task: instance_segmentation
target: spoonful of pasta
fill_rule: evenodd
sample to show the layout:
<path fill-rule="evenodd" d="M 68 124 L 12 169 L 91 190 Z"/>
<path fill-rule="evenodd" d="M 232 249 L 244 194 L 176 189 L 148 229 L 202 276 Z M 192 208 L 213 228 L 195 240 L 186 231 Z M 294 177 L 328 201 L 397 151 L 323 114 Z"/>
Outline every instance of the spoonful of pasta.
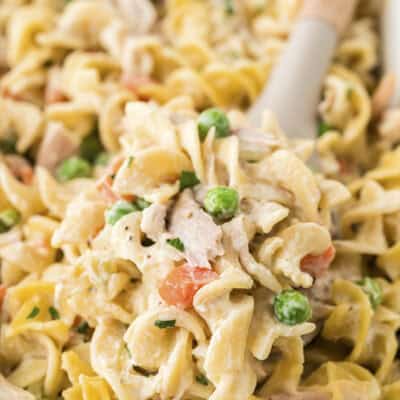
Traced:
<path fill-rule="evenodd" d="M 356 6 L 357 0 L 305 0 L 298 21 L 293 30 L 289 41 L 263 92 L 248 113 L 248 121 L 249 127 L 260 126 L 263 111 L 267 109 L 272 111 L 286 135 L 292 139 L 313 139 L 317 133 L 316 113 L 321 91 L 323 80 L 331 63 L 338 40 L 350 22 Z M 244 136 L 250 129 L 246 128 L 241 132 Z"/>

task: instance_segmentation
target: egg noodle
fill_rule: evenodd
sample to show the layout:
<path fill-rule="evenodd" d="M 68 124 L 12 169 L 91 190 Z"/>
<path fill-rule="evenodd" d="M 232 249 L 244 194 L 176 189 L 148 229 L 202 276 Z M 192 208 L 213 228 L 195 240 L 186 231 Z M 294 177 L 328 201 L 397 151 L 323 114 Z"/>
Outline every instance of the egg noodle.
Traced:
<path fill-rule="evenodd" d="M 287 40 L 302 3 L 298 0 L 1 0 L 0 7 L 0 400 L 143 400 L 147 399 L 274 400 L 389 400 L 400 399 L 400 366 L 396 333 L 400 326 L 400 147 L 400 110 L 379 110 L 376 104 L 379 68 L 377 21 L 380 2 L 362 1 L 354 21 L 342 39 L 325 82 L 319 109 L 319 138 L 315 143 L 321 159 L 321 172 L 312 171 L 306 164 L 315 144 L 309 140 L 289 142 L 271 113 L 266 110 L 259 133 L 244 135 L 245 111 L 259 95 Z"/>

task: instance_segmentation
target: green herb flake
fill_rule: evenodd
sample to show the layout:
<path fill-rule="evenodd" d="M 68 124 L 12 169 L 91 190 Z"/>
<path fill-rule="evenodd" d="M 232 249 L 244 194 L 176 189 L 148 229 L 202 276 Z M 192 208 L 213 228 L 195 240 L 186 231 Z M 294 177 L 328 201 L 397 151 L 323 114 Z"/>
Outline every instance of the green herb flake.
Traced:
<path fill-rule="evenodd" d="M 169 245 L 173 247 L 179 251 L 183 252 L 185 250 L 184 243 L 179 239 L 181 238 L 170 238 L 172 239 L 167 239 L 166 241 Z"/>
<path fill-rule="evenodd" d="M 57 320 L 60 319 L 60 315 L 57 309 L 52 306 L 51 305 L 48 309 L 48 311 L 50 315 L 53 320 Z"/>
<path fill-rule="evenodd" d="M 334 127 L 328 124 L 324 121 L 320 121 L 319 125 L 318 126 L 318 138 L 326 134 L 324 133 L 331 131 L 335 129 Z"/>
<path fill-rule="evenodd" d="M 151 375 L 148 371 L 143 368 L 139 366 L 133 365 L 132 367 L 135 372 L 139 373 L 139 374 L 144 376 L 147 377 Z"/>
<path fill-rule="evenodd" d="M 43 63 L 43 67 L 48 68 L 50 68 L 54 64 L 53 60 L 49 59 L 50 60 L 47 60 Z"/>
<path fill-rule="evenodd" d="M 127 160 L 127 167 L 130 168 L 134 159 L 134 158 L 133 156 L 129 156 Z"/>
<path fill-rule="evenodd" d="M 359 285 L 369 298 L 372 308 L 375 309 L 381 304 L 382 300 L 382 289 L 380 284 L 378 280 L 369 277 L 364 277 L 361 281 L 355 282 Z"/>
<path fill-rule="evenodd" d="M 14 135 L 10 135 L 10 136 L 2 138 L 0 138 L 0 151 L 6 154 L 13 154 L 17 152 L 16 149 L 17 137 Z"/>
<path fill-rule="evenodd" d="M 176 321 L 177 320 L 156 320 L 154 323 L 155 326 L 161 329 L 170 328 L 171 328 L 175 327 Z"/>
<path fill-rule="evenodd" d="M 99 154 L 103 152 L 104 149 L 98 136 L 97 129 L 94 132 L 84 138 L 81 143 L 79 150 L 80 157 L 90 162 L 90 163 L 94 163 Z"/>
<path fill-rule="evenodd" d="M 349 86 L 346 91 L 346 98 L 349 100 L 351 100 L 354 92 L 354 89 L 350 86 Z"/>
<path fill-rule="evenodd" d="M 230 16 L 234 15 L 235 13 L 233 2 L 233 0 L 224 0 L 224 9 L 226 14 Z"/>
<path fill-rule="evenodd" d="M 324 121 L 320 121 L 319 125 L 318 126 L 318 136 L 320 137 L 324 135 L 327 132 L 334 129 L 335 128 L 331 126 Z"/>
<path fill-rule="evenodd" d="M 133 204 L 129 202 L 122 200 L 120 200 L 115 203 L 111 208 L 106 211 L 105 215 L 105 219 L 107 224 L 113 225 L 126 215 L 138 211 L 137 207 Z"/>
<path fill-rule="evenodd" d="M 131 358 L 132 356 L 130 351 L 126 343 L 124 343 L 124 348 L 126 352 L 127 352 L 129 357 Z"/>
<path fill-rule="evenodd" d="M 200 181 L 194 172 L 190 171 L 182 171 L 180 177 L 180 189 L 181 191 L 187 188 L 191 188 L 195 186 L 200 183 Z"/>
<path fill-rule="evenodd" d="M 133 203 L 137 208 L 140 211 L 144 210 L 144 209 L 149 207 L 152 204 L 139 196 Z"/>
<path fill-rule="evenodd" d="M 101 166 L 107 166 L 110 160 L 110 154 L 106 152 L 103 151 L 98 154 L 94 162 L 94 165 Z"/>
<path fill-rule="evenodd" d="M 88 333 L 89 329 L 90 328 L 88 323 L 85 321 L 78 325 L 78 327 L 76 329 L 77 332 L 84 335 Z"/>
<path fill-rule="evenodd" d="M 0 212 L 0 233 L 3 233 L 8 231 L 11 229 L 20 222 L 21 218 L 21 214 L 16 210 L 12 208 L 8 208 Z"/>
<path fill-rule="evenodd" d="M 149 247 L 155 244 L 155 242 L 151 239 L 146 236 L 146 237 L 143 238 L 141 242 L 142 246 L 147 247 Z"/>
<path fill-rule="evenodd" d="M 36 317 L 39 313 L 40 311 L 39 307 L 35 306 L 34 306 L 31 311 L 29 315 L 25 318 L 30 319 L 32 319 Z"/>
<path fill-rule="evenodd" d="M 198 383 L 202 385 L 207 386 L 209 382 L 207 378 L 202 374 L 195 376 L 195 378 L 197 383 Z"/>

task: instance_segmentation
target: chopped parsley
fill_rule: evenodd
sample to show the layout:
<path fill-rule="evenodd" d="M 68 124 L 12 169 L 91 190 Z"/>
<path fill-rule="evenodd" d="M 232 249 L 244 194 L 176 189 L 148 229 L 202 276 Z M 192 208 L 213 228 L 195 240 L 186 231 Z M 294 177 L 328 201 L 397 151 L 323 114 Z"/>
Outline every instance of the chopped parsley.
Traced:
<path fill-rule="evenodd" d="M 233 0 L 224 0 L 224 5 L 225 13 L 228 15 L 234 15 L 235 11 L 234 9 Z"/>
<path fill-rule="evenodd" d="M 91 163 L 94 163 L 96 159 L 104 150 L 103 146 L 99 138 L 98 133 L 96 128 L 94 132 L 84 138 L 80 146 L 79 151 L 79 156 L 84 159 Z"/>
<path fill-rule="evenodd" d="M 144 209 L 149 207 L 152 204 L 139 196 L 133 203 L 137 208 L 140 211 L 144 210 Z"/>
<path fill-rule="evenodd" d="M 89 324 L 85 321 L 84 320 L 76 329 L 76 331 L 81 334 L 87 334 L 89 330 Z"/>
<path fill-rule="evenodd" d="M 130 168 L 134 159 L 134 158 L 133 156 L 129 156 L 127 160 L 127 167 Z"/>
<path fill-rule="evenodd" d="M 190 171 L 182 171 L 180 177 L 180 189 L 181 191 L 187 188 L 190 188 L 195 186 L 200 183 L 200 181 L 194 172 Z"/>
<path fill-rule="evenodd" d="M 95 162 L 94 160 L 94 165 L 105 166 L 109 163 L 110 159 L 110 157 L 109 153 L 102 151 L 104 152 L 100 152 L 96 157 Z"/>
<path fill-rule="evenodd" d="M 333 127 L 328 124 L 324 121 L 320 121 L 319 125 L 318 126 L 318 136 L 320 137 L 324 135 L 327 132 L 335 128 L 333 128 Z"/>
<path fill-rule="evenodd" d="M 21 216 L 21 214 L 16 210 L 12 208 L 8 208 L 0 212 L 0 233 L 3 233 L 8 231 L 11 229 L 20 222 Z"/>
<path fill-rule="evenodd" d="M 152 374 L 149 372 L 143 368 L 139 366 L 133 365 L 132 367 L 134 371 L 146 377 L 150 376 Z"/>
<path fill-rule="evenodd" d="M 124 344 L 124 348 L 128 354 L 129 357 L 132 357 L 131 353 L 126 343 Z"/>
<path fill-rule="evenodd" d="M 52 306 L 51 305 L 48 309 L 49 313 L 50 314 L 52 319 L 55 320 L 60 319 L 60 315 L 57 309 Z"/>
<path fill-rule="evenodd" d="M 133 204 L 129 202 L 122 200 L 115 202 L 114 204 L 111 208 L 106 211 L 105 215 L 106 223 L 112 225 L 113 225 L 119 221 L 124 216 L 134 212 L 138 211 L 137 207 Z"/>
<path fill-rule="evenodd" d="M 349 100 L 351 100 L 353 93 L 354 90 L 353 89 L 351 86 L 349 86 L 346 91 L 346 98 Z"/>
<path fill-rule="evenodd" d="M 52 66 L 53 66 L 54 63 L 53 60 L 49 59 L 50 60 L 46 60 L 43 64 L 43 67 L 48 68 Z"/>
<path fill-rule="evenodd" d="M 11 135 L 7 137 L 5 137 L 0 139 L 0 151 L 6 154 L 10 154 L 18 152 L 16 150 L 17 137 L 15 135 Z"/>
<path fill-rule="evenodd" d="M 143 238 L 141 242 L 142 246 L 147 247 L 149 247 L 155 244 L 155 242 L 151 239 L 146 236 L 146 237 Z"/>
<path fill-rule="evenodd" d="M 39 313 L 40 311 L 39 307 L 35 306 L 34 306 L 31 311 L 29 315 L 25 318 L 30 319 L 32 319 L 36 317 Z"/>
<path fill-rule="evenodd" d="M 195 376 L 196 382 L 197 382 L 202 385 L 207 386 L 209 382 L 207 378 L 207 377 L 202 374 Z"/>
<path fill-rule="evenodd" d="M 154 323 L 155 326 L 161 329 L 170 328 L 171 328 L 175 327 L 176 321 L 177 320 L 156 320 Z"/>
<path fill-rule="evenodd" d="M 169 245 L 182 252 L 185 250 L 184 243 L 177 237 L 178 238 L 167 239 L 166 241 Z"/>

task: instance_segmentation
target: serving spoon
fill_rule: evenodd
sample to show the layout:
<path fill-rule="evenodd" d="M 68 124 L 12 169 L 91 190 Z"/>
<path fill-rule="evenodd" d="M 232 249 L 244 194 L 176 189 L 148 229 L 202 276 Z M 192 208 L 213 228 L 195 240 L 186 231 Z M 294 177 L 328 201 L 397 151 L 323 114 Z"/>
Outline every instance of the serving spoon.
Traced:
<path fill-rule="evenodd" d="M 268 109 L 274 113 L 282 129 L 290 139 L 306 138 L 311 139 L 315 138 L 317 130 L 316 113 L 324 78 L 331 63 L 338 40 L 350 22 L 358 0 L 305 0 L 298 21 L 294 27 L 287 46 L 272 73 L 267 85 L 256 102 L 249 111 L 247 117 L 248 127 L 243 129 L 243 133 L 250 130 L 254 127 L 260 126 L 263 112 Z M 391 0 L 399 6 L 400 0 Z"/>
<path fill-rule="evenodd" d="M 375 92 L 372 101 L 372 108 L 375 117 L 379 117 L 387 107 L 400 106 L 400 26 L 399 22 L 400 18 L 400 0 L 387 0 L 383 2 L 381 16 L 382 49 L 383 67 L 384 77 Z"/>

